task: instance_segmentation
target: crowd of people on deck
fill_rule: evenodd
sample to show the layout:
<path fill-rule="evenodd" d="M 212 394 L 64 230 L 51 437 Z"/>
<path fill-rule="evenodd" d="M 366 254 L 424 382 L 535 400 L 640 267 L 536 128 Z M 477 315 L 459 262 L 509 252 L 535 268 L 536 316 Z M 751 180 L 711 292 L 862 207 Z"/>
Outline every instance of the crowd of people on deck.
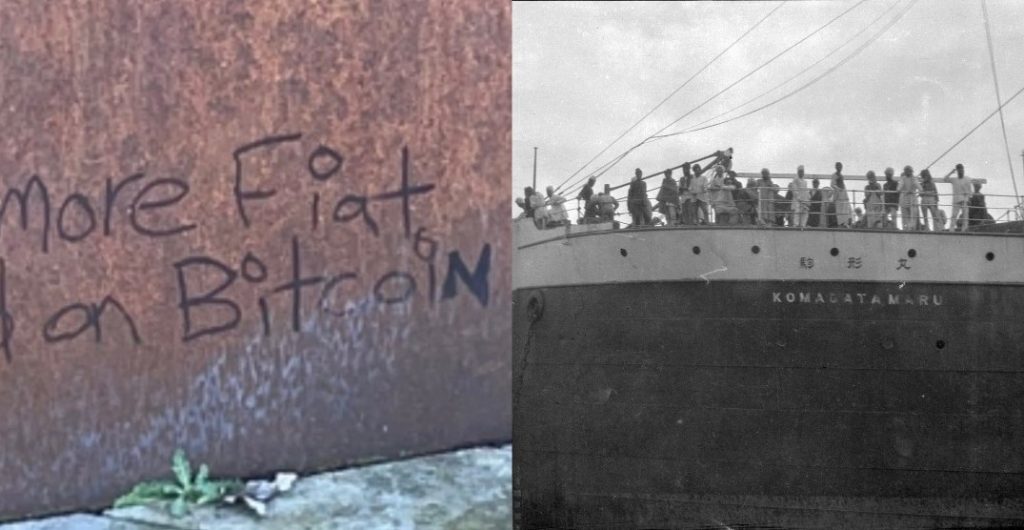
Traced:
<path fill-rule="evenodd" d="M 803 166 L 799 166 L 785 189 L 774 183 L 769 169 L 761 169 L 761 179 L 751 178 L 743 186 L 732 169 L 732 148 L 722 152 L 705 169 L 697 164 L 683 164 L 681 177 L 676 180 L 671 169 L 665 171 L 653 205 L 641 169 L 636 169 L 626 197 L 626 205 L 632 226 L 717 224 L 771 226 L 883 229 L 924 230 L 965 230 L 969 227 L 993 222 L 987 210 L 980 183 L 967 178 L 962 164 L 955 165 L 956 176 L 935 180 L 927 168 L 915 176 L 912 166 L 905 166 L 897 179 L 891 166 L 884 171 L 884 182 L 880 183 L 874 171 L 867 171 L 863 194 L 863 209 L 853 204 L 844 181 L 842 163 L 838 161 L 828 186 L 821 186 L 818 179 L 806 180 Z M 549 228 L 571 224 L 565 206 L 566 199 L 549 186 L 544 197 L 527 186 L 524 198 L 515 199 L 523 211 L 521 217 L 532 217 L 538 228 Z M 582 206 L 581 224 L 615 221 L 619 204 L 606 183 L 603 192 L 594 194 L 595 179 L 591 177 L 576 198 Z M 948 219 L 940 205 L 936 182 L 952 184 L 952 211 Z M 654 211 L 662 213 L 663 219 L 655 219 Z"/>

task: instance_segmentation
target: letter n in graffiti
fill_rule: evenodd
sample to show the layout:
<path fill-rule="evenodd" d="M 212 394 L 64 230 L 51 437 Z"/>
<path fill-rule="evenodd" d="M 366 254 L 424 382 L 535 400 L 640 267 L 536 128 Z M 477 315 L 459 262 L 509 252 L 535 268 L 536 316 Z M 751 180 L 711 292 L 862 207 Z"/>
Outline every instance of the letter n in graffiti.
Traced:
<path fill-rule="evenodd" d="M 455 297 L 457 293 L 456 278 L 461 279 L 483 306 L 487 306 L 489 299 L 489 273 L 491 258 L 491 248 L 490 244 L 484 244 L 474 271 L 470 273 L 457 250 L 449 253 L 449 268 L 442 289 L 442 299 L 447 299 Z"/>

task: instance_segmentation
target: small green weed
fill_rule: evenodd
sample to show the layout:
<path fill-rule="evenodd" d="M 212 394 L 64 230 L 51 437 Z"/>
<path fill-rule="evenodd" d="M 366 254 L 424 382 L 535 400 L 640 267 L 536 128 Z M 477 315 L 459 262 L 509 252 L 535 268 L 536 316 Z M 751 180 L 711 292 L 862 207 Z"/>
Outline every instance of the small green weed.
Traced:
<path fill-rule="evenodd" d="M 172 461 L 172 469 L 176 480 L 165 480 L 139 483 L 132 490 L 115 501 L 114 508 L 148 504 L 158 502 L 168 503 L 168 511 L 174 517 L 180 517 L 188 513 L 190 506 L 196 506 L 218 502 L 228 495 L 236 493 L 243 489 L 243 484 L 236 480 L 210 480 L 208 466 L 203 463 L 193 477 L 191 466 L 180 448 L 174 454 Z"/>

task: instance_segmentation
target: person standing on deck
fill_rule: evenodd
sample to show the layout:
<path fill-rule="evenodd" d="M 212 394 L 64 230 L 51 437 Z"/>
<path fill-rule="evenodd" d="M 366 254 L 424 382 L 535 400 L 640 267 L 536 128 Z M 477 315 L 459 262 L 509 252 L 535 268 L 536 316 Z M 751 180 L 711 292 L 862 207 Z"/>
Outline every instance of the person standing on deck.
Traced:
<path fill-rule="evenodd" d="M 694 197 L 690 190 L 691 183 L 693 179 L 690 165 L 688 162 L 683 164 L 683 176 L 680 178 L 678 186 L 681 206 L 680 217 L 680 223 L 689 225 L 695 224 L 695 208 Z"/>
<path fill-rule="evenodd" d="M 808 203 L 810 199 L 807 183 L 804 177 L 804 166 L 800 165 L 797 169 L 796 177 L 789 183 L 789 189 L 792 194 L 792 226 L 803 228 L 807 225 L 807 221 L 809 209 Z"/>
<path fill-rule="evenodd" d="M 758 200 L 756 179 L 749 178 L 745 188 L 739 187 L 733 198 L 737 207 L 742 224 L 749 225 L 754 225 L 758 224 L 757 213 L 757 204 Z"/>
<path fill-rule="evenodd" d="M 739 224 L 758 224 L 758 186 L 757 179 L 747 179 L 745 188 L 736 179 L 736 189 L 732 195 L 732 199 L 736 206 L 737 216 L 739 216 Z"/>
<path fill-rule="evenodd" d="M 730 185 L 725 182 L 724 167 L 719 164 L 713 167 L 714 176 L 708 187 L 711 194 L 711 202 L 716 215 L 716 224 L 736 224 L 738 220 L 738 210 L 735 205 Z"/>
<path fill-rule="evenodd" d="M 958 229 L 966 231 L 968 224 L 968 216 L 967 203 L 973 193 L 973 187 L 970 179 L 965 177 L 964 166 L 958 163 L 955 167 L 957 175 L 957 179 L 943 179 L 944 182 L 951 182 L 953 190 L 953 202 L 949 230 L 957 231 Z"/>
<path fill-rule="evenodd" d="M 519 214 L 515 219 L 518 220 L 523 219 L 529 217 L 529 208 L 525 199 L 521 197 L 515 199 L 515 204 L 523 210 Z"/>
<path fill-rule="evenodd" d="M 601 222 L 614 222 L 615 211 L 619 206 L 618 201 L 612 196 L 609 184 L 605 184 L 604 191 L 596 195 L 593 199 L 595 205 L 596 217 Z"/>
<path fill-rule="evenodd" d="M 844 180 L 841 173 L 843 166 L 841 162 L 836 162 L 835 167 L 836 171 L 833 176 L 831 184 L 834 193 L 833 200 L 835 207 L 836 222 L 839 227 L 850 227 L 852 223 L 852 209 L 849 197 L 846 190 Z"/>
<path fill-rule="evenodd" d="M 529 197 L 528 201 L 533 212 L 533 218 L 538 229 L 545 229 L 547 226 L 548 216 L 548 212 L 544 197 L 538 192 L 534 192 L 533 187 L 529 188 Z"/>
<path fill-rule="evenodd" d="M 826 228 L 837 228 L 838 226 L 836 219 L 835 189 L 832 185 L 821 188 L 822 205 L 821 220 L 820 226 Z"/>
<path fill-rule="evenodd" d="M 816 178 L 812 180 L 812 188 L 810 197 L 808 218 L 806 226 L 813 227 L 818 227 L 822 226 L 821 220 L 822 202 L 822 193 L 819 187 L 821 182 Z"/>
<path fill-rule="evenodd" d="M 594 192 L 593 189 L 596 182 L 596 177 L 590 177 L 585 185 L 577 196 L 577 209 L 579 212 L 582 202 L 582 206 L 584 213 L 584 217 L 588 217 L 588 208 L 594 196 Z"/>
<path fill-rule="evenodd" d="M 885 210 L 883 226 L 895 228 L 897 216 L 899 199 L 898 184 L 894 179 L 894 168 L 888 167 L 885 171 L 885 182 L 883 185 L 883 194 L 885 205 Z"/>
<path fill-rule="evenodd" d="M 738 180 L 736 172 L 727 169 L 724 180 L 725 185 L 731 189 L 731 194 L 736 211 L 737 221 L 731 224 L 749 224 L 749 218 L 744 215 L 743 203 L 746 197 L 746 194 L 742 184 Z"/>
<path fill-rule="evenodd" d="M 650 225 L 652 220 L 650 211 L 648 207 L 647 189 L 646 184 L 642 178 L 642 169 L 636 168 L 634 178 L 629 187 L 627 204 L 629 212 L 632 218 L 632 223 L 634 227 L 639 226 L 646 226 Z"/>
<path fill-rule="evenodd" d="M 577 200 L 581 201 L 585 204 L 590 201 L 594 194 L 593 188 L 596 182 L 596 177 L 590 177 L 585 185 L 577 196 Z"/>
<path fill-rule="evenodd" d="M 678 224 L 679 196 L 679 190 L 678 185 L 672 176 L 672 169 L 667 169 L 665 173 L 660 189 L 655 200 L 659 203 L 661 213 L 665 216 L 666 224 L 670 226 Z"/>
<path fill-rule="evenodd" d="M 731 186 L 732 192 L 732 196 L 734 201 L 739 199 L 738 193 L 742 190 L 742 184 L 738 181 L 736 172 L 730 170 L 726 170 L 725 173 L 724 182 L 727 186 Z"/>
<path fill-rule="evenodd" d="M 548 218 L 547 223 L 549 227 L 560 226 L 568 224 L 568 216 L 564 206 L 565 198 L 555 193 L 553 185 L 546 188 L 547 197 L 546 204 L 548 207 Z"/>
<path fill-rule="evenodd" d="M 761 179 L 758 184 L 758 212 L 759 218 L 762 223 L 770 226 L 775 224 L 775 216 L 776 216 L 774 204 L 775 200 L 775 194 L 778 186 L 772 182 L 769 171 L 766 167 L 761 170 Z"/>
<path fill-rule="evenodd" d="M 533 202 L 531 198 L 534 193 L 533 188 L 528 186 L 524 188 L 524 209 L 525 217 L 534 218 L 534 213 Z"/>
<path fill-rule="evenodd" d="M 865 227 L 871 229 L 876 229 L 883 225 L 884 221 L 884 213 L 885 203 L 882 188 L 877 182 L 875 173 L 869 170 L 866 175 L 868 182 L 864 189 L 865 193 L 864 203 L 865 207 Z"/>
<path fill-rule="evenodd" d="M 691 194 L 694 198 L 695 212 L 695 224 L 709 224 L 710 218 L 708 207 L 708 197 L 707 190 L 708 178 L 704 175 L 700 166 L 695 164 L 692 169 L 694 174 L 690 187 Z M 696 217 L 703 214 L 702 218 Z"/>
<path fill-rule="evenodd" d="M 900 212 L 903 230 L 917 230 L 920 216 L 919 208 L 917 205 L 917 192 L 919 188 L 916 178 L 913 175 L 913 169 L 910 165 L 904 167 L 898 186 Z"/>
<path fill-rule="evenodd" d="M 782 195 L 780 191 L 775 194 L 775 202 L 776 214 L 775 218 L 777 226 L 793 226 L 792 209 L 792 190 L 787 190 L 786 194 Z"/>
<path fill-rule="evenodd" d="M 863 229 L 867 227 L 866 222 L 867 224 L 866 218 L 862 209 L 858 207 L 856 207 L 853 212 L 851 226 L 852 228 Z"/>
<path fill-rule="evenodd" d="M 940 218 L 938 212 L 938 196 L 936 186 L 928 169 L 923 169 L 920 174 L 921 178 L 919 197 L 920 195 L 921 212 L 922 216 L 920 221 L 923 229 L 927 229 L 928 218 L 930 217 L 932 222 L 932 230 L 937 231 L 941 230 L 945 227 L 940 222 Z"/>
<path fill-rule="evenodd" d="M 985 196 L 981 192 L 982 182 L 975 182 L 973 185 L 973 192 L 968 201 L 968 207 L 969 211 L 968 215 L 969 225 L 974 226 L 993 222 L 993 218 L 987 211 Z"/>
<path fill-rule="evenodd" d="M 592 196 L 586 203 L 584 207 L 584 223 L 591 223 L 596 221 L 599 216 L 598 210 L 599 210 L 598 198 L 600 194 L 599 193 Z M 606 183 L 606 189 L 608 186 Z"/>

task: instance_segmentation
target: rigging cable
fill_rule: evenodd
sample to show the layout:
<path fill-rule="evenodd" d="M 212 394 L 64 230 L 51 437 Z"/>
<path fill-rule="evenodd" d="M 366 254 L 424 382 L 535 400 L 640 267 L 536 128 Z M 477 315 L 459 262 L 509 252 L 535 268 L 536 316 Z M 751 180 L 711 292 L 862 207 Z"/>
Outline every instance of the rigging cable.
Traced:
<path fill-rule="evenodd" d="M 931 167 L 962 142 L 995 115 L 1000 112 L 1003 108 L 1022 93 L 1024 93 L 1024 85 L 1008 99 L 1000 105 L 997 109 L 993 111 L 979 123 L 929 164 L 926 167 L 926 169 Z"/>
<path fill-rule="evenodd" d="M 655 137 L 691 114 L 726 91 L 743 81 L 770 64 L 783 55 L 823 30 L 867 1 L 868 0 L 861 0 L 855 4 L 810 33 L 797 41 L 774 56 L 764 63 L 749 72 L 703 102 L 653 134 L 648 138 L 655 138 Z"/>
<path fill-rule="evenodd" d="M 1013 184 L 1014 194 L 1020 202 L 1020 195 L 1018 191 L 1013 166 L 1012 158 L 1008 144 L 1004 118 L 1002 110 L 1002 104 L 997 74 L 992 41 L 991 37 L 989 19 L 985 0 L 981 0 L 982 9 L 991 66 L 997 100 L 999 107 L 999 116 L 1006 153 L 1011 175 L 1011 180 Z"/>
<path fill-rule="evenodd" d="M 892 3 L 877 17 L 866 25 L 850 38 L 824 56 L 794 75 L 755 96 L 732 108 L 705 120 L 689 128 L 687 132 L 695 131 L 699 127 L 729 114 L 761 98 L 787 84 L 805 74 L 818 65 L 855 40 L 861 35 L 876 24 L 898 5 L 901 2 L 897 1 Z"/>
<path fill-rule="evenodd" d="M 639 125 L 643 121 L 657 110 L 676 94 L 690 83 L 694 79 L 708 68 L 772 15 L 789 0 L 785 0 L 780 3 L 741 35 L 674 90 L 654 107 L 627 129 L 592 158 L 563 181 L 556 186 L 556 191 L 560 190 L 564 185 L 603 154 L 617 142 Z M 591 176 L 587 174 L 587 179 Z"/>
<path fill-rule="evenodd" d="M 662 135 L 657 138 L 665 138 L 700 131 L 728 123 L 751 115 L 766 109 L 791 97 L 815 84 L 844 65 L 863 51 L 872 44 L 907 14 L 910 10 L 919 0 L 912 0 L 905 9 L 889 22 L 878 32 L 863 43 L 849 55 L 836 64 L 798 88 L 770 102 L 755 109 L 725 120 L 704 126 Z"/>
<path fill-rule="evenodd" d="M 629 152 L 654 139 L 658 139 L 665 136 L 658 136 L 667 129 L 674 125 L 719 96 L 762 69 L 810 38 L 823 30 L 858 7 L 865 3 L 868 0 L 861 0 L 856 3 L 818 28 L 789 46 L 771 58 L 699 104 L 678 118 L 646 138 L 636 145 L 632 147 L 625 153 L 617 157 L 616 164 Z M 611 169 L 611 165 L 602 171 L 601 175 Z"/>

